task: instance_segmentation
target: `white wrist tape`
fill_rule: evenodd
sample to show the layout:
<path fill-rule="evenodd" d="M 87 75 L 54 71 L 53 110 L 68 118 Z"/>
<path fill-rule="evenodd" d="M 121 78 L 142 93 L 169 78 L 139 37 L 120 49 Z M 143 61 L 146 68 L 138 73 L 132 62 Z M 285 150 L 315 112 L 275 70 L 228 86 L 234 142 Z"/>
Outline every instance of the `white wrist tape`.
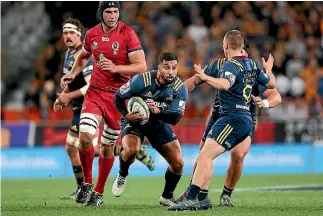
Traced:
<path fill-rule="evenodd" d="M 269 102 L 266 98 L 264 101 L 263 99 L 264 104 L 264 108 L 269 108 L 270 104 L 269 106 Z"/>
<path fill-rule="evenodd" d="M 85 95 L 89 87 L 89 82 L 88 84 L 79 89 L 83 95 Z"/>

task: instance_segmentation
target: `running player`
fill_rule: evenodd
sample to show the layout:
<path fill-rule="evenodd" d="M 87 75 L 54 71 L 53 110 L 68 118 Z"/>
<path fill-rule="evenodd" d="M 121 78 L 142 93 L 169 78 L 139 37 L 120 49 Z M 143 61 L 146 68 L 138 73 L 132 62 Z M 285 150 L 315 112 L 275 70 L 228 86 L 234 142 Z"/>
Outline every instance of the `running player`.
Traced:
<path fill-rule="evenodd" d="M 181 150 L 180 144 L 170 125 L 176 125 L 184 113 L 187 96 L 187 89 L 179 77 L 177 77 L 178 63 L 178 59 L 175 53 L 166 52 L 161 54 L 158 60 L 158 70 L 151 71 L 133 77 L 130 81 L 119 89 L 115 96 L 115 105 L 124 118 L 122 124 L 122 141 L 123 149 L 120 155 L 120 168 L 119 173 L 112 187 L 112 193 L 118 197 L 122 194 L 128 177 L 128 171 L 145 137 L 147 137 L 153 147 L 165 158 L 169 165 L 165 175 L 165 185 L 164 190 L 159 199 L 160 204 L 167 206 L 173 205 L 173 193 L 181 177 L 183 167 L 184 163 Z M 149 119 L 144 119 L 136 114 L 136 111 L 128 113 L 125 105 L 125 101 L 134 96 L 138 96 L 146 100 L 151 112 Z"/>
<path fill-rule="evenodd" d="M 103 201 L 104 187 L 113 165 L 114 159 L 113 148 L 118 136 L 120 132 L 120 114 L 113 104 L 114 95 L 117 90 L 130 79 L 130 75 L 134 75 L 146 71 L 146 67 L 145 56 L 138 37 L 132 28 L 118 20 L 119 16 L 120 5 L 118 1 L 100 1 L 98 8 L 98 13 L 101 18 L 101 23 L 87 31 L 82 49 L 73 66 L 71 73 L 61 78 L 61 85 L 64 86 L 73 80 L 82 70 L 87 63 L 92 54 L 95 60 L 94 67 L 89 88 L 85 96 L 80 119 L 80 148 L 79 152 L 84 174 L 84 181 L 80 189 L 76 195 L 75 201 L 79 203 L 86 203 L 86 205 L 99 206 Z M 94 156 L 94 150 L 92 141 L 102 120 L 104 121 L 104 129 L 101 138 L 101 154 L 99 158 L 99 173 L 97 183 L 93 191 L 92 176 L 92 167 Z"/>
<path fill-rule="evenodd" d="M 188 192 L 184 199 L 168 208 L 168 210 L 174 211 L 179 210 L 183 210 L 202 209 L 198 199 L 201 189 L 208 189 L 208 185 L 213 172 L 213 167 L 212 160 L 224 152 L 232 149 L 238 145 L 250 145 L 253 131 L 253 125 L 249 105 L 251 98 L 252 89 L 256 82 L 268 88 L 275 88 L 275 80 L 271 71 L 267 71 L 268 75 L 263 72 L 258 64 L 245 56 L 241 56 L 243 47 L 244 38 L 241 32 L 233 30 L 226 33 L 223 43 L 224 54 L 229 60 L 224 63 L 220 71 L 220 78 L 214 78 L 205 74 L 199 65 L 193 66 L 197 72 L 196 76 L 201 80 L 206 82 L 219 90 L 219 98 L 221 110 L 221 116 L 212 127 L 208 134 L 203 147 L 198 157 L 196 169 L 193 176 L 192 183 Z"/>
<path fill-rule="evenodd" d="M 53 107 L 55 112 L 59 112 L 62 111 L 63 106 L 71 101 L 73 113 L 72 123 L 66 139 L 66 149 L 71 161 L 73 170 L 77 183 L 77 189 L 69 195 L 61 199 L 74 199 L 76 193 L 83 181 L 83 173 L 79 155 L 79 125 L 81 110 L 85 93 L 86 93 L 93 68 L 93 58 L 90 58 L 88 63 L 81 73 L 76 76 L 75 80 L 67 85 L 61 94 L 59 92 L 59 96 L 55 102 Z M 64 42 L 68 49 L 65 56 L 63 71 L 64 74 L 68 74 L 71 70 L 76 58 L 80 54 L 82 47 L 81 34 L 83 30 L 83 26 L 79 20 L 71 18 L 66 19 L 62 24 L 63 30 L 63 36 Z M 154 170 L 154 163 L 151 157 L 147 153 L 147 147 L 143 145 L 142 146 L 136 158 L 151 170 Z M 93 140 L 93 145 L 95 149 L 95 154 L 100 156 L 100 152 L 98 142 L 98 137 L 96 136 Z M 121 146 L 115 144 L 114 155 L 119 155 Z"/>
<path fill-rule="evenodd" d="M 223 191 L 220 197 L 220 204 L 224 206 L 232 206 L 231 195 L 233 189 L 237 183 L 242 172 L 244 158 L 249 150 L 250 146 L 246 146 L 243 148 L 239 145 L 231 150 L 231 162 L 227 172 L 226 180 Z M 258 85 L 253 87 L 252 95 L 253 99 L 250 104 L 250 110 L 254 124 L 255 129 L 257 115 L 256 108 L 256 101 L 259 108 L 271 108 L 276 106 L 281 103 L 281 97 L 277 89 L 266 89 L 265 87 Z M 202 149 L 204 145 L 207 136 L 213 125 L 220 117 L 220 107 L 218 93 L 215 98 L 214 103 L 212 107 L 212 111 L 207 123 L 204 134 L 200 143 L 200 149 Z M 215 78 L 219 78 L 219 71 L 223 64 L 228 59 L 222 58 L 223 59 L 218 59 L 211 63 L 207 65 L 204 69 L 204 73 Z M 200 203 L 201 209 L 208 209 L 212 207 L 211 202 L 208 198 L 208 190 L 202 188 L 200 193 L 198 199 Z M 198 85 L 205 83 L 197 78 L 199 77 L 194 76 L 184 82 L 187 87 L 190 92 Z M 189 186 L 185 191 L 176 201 L 177 202 L 181 201 L 187 194 L 189 190 Z M 243 56 L 248 56 L 247 51 L 248 45 L 245 43 L 243 51 L 244 51 Z M 263 64 L 270 67 L 271 63 L 268 64 L 268 62 L 273 60 L 271 55 L 266 63 L 263 59 Z M 196 167 L 196 161 L 193 170 L 193 175 Z M 260 94 L 262 98 L 259 97 Z"/>

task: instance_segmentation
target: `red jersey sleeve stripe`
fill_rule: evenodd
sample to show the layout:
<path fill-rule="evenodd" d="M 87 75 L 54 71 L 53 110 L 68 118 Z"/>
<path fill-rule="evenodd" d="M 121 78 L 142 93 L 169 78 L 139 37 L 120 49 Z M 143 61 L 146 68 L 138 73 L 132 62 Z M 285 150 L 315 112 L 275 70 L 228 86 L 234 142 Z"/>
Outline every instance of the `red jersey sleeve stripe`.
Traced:
<path fill-rule="evenodd" d="M 136 48 L 134 49 L 128 50 L 128 54 L 129 53 L 139 50 L 142 50 L 142 47 L 138 47 L 140 48 Z"/>

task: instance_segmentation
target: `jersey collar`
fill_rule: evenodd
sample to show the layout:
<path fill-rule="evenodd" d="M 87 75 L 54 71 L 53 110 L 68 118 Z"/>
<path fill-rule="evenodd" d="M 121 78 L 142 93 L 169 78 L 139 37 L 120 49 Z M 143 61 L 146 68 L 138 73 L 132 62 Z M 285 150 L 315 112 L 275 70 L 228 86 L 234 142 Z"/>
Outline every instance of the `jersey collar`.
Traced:
<path fill-rule="evenodd" d="M 72 49 L 70 49 L 69 48 L 68 53 L 71 54 L 78 50 L 82 48 L 82 44 L 80 44 L 80 45 Z"/>
<path fill-rule="evenodd" d="M 247 56 L 234 56 L 231 58 L 238 58 L 243 60 L 247 59 Z"/>

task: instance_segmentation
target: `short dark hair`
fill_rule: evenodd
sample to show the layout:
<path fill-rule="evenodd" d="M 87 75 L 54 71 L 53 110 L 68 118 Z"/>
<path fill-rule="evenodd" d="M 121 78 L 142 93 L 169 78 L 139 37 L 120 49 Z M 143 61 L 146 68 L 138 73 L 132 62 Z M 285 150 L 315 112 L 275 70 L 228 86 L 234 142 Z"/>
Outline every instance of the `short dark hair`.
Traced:
<path fill-rule="evenodd" d="M 176 54 L 172 52 L 164 52 L 159 56 L 158 61 L 159 64 L 163 62 L 165 59 L 165 61 L 169 61 L 176 60 L 178 63 L 178 58 Z"/>
<path fill-rule="evenodd" d="M 244 36 L 241 31 L 235 30 L 230 30 L 225 34 L 225 38 L 228 42 L 230 44 L 230 48 L 234 50 L 240 49 L 243 48 L 244 44 Z"/>
<path fill-rule="evenodd" d="M 84 27 L 80 21 L 80 20 L 73 18 L 70 17 L 68 18 L 62 23 L 62 28 L 65 24 L 69 23 L 74 25 L 77 26 L 78 30 L 82 33 L 84 29 Z"/>

